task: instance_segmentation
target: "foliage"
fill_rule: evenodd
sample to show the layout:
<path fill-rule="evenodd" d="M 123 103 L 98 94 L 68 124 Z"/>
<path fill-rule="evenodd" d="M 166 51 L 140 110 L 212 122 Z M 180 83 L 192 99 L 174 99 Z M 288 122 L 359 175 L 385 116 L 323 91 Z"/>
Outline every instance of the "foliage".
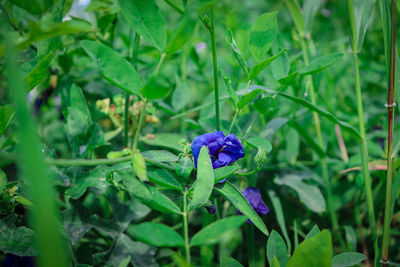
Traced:
<path fill-rule="evenodd" d="M 0 263 L 33 258 L 41 266 L 109 266 L 336 266 L 370 266 L 380 259 L 382 223 L 386 206 L 386 220 L 391 219 L 389 259 L 393 265 L 400 261 L 399 216 L 400 161 L 399 106 L 394 108 L 394 147 L 388 146 L 386 112 L 388 78 L 399 69 L 391 69 L 391 59 L 398 58 L 397 52 L 391 56 L 391 27 L 390 2 L 369 0 L 330 1 L 308 0 L 229 1 L 225 0 L 93 0 L 87 1 L 57 0 L 5 0 L 0 3 L 0 249 Z M 386 167 L 391 168 L 394 184 L 389 184 L 385 203 Z"/>

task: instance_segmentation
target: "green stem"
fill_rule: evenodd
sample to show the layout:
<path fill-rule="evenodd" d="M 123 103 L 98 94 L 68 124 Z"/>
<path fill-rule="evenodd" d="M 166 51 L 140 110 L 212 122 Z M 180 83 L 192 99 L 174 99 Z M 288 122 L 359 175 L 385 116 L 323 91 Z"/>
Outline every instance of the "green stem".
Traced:
<path fill-rule="evenodd" d="M 154 75 L 158 74 L 158 73 L 165 58 L 166 54 L 164 53 L 162 53 L 160 57 L 159 61 L 153 74 Z"/>
<path fill-rule="evenodd" d="M 221 128 L 220 120 L 219 101 L 218 102 L 219 98 L 218 77 L 218 68 L 217 64 L 216 45 L 215 37 L 214 20 L 214 8 L 215 7 L 211 6 L 211 13 L 210 26 L 209 30 L 210 32 L 212 49 L 213 65 L 214 84 L 215 98 L 215 106 L 216 118 L 217 130 L 219 131 Z"/>
<path fill-rule="evenodd" d="M 130 95 L 129 93 L 125 93 L 125 100 L 124 117 L 124 147 L 127 147 L 129 142 L 129 109 Z"/>
<path fill-rule="evenodd" d="M 125 157 L 109 159 L 47 159 L 45 160 L 46 164 L 56 166 L 68 167 L 81 166 L 89 167 L 93 166 L 104 165 L 111 165 L 119 163 L 128 162 L 132 160 L 132 156 L 127 156 Z M 174 172 L 175 170 L 174 168 L 170 166 L 153 160 L 148 158 L 144 158 L 146 162 L 154 166 L 166 169 Z"/>
<path fill-rule="evenodd" d="M 143 125 L 144 119 L 146 116 L 146 112 L 147 100 L 146 98 L 143 102 L 140 114 L 139 121 L 138 125 L 137 126 L 135 134 L 133 143 L 132 148 L 135 149 L 137 148 L 139 138 L 141 130 Z"/>
<path fill-rule="evenodd" d="M 25 90 L 26 91 L 18 63 L 19 59 L 16 49 L 16 44 L 11 34 L 5 34 L 5 65 L 8 84 L 7 88 L 8 94 L 15 105 L 15 117 L 18 124 L 17 132 L 18 140 L 17 152 L 19 156 L 18 165 L 20 171 L 19 178 L 24 188 L 33 204 L 33 209 L 29 209 L 29 221 L 34 230 L 35 236 L 34 236 L 38 249 L 38 258 L 37 265 L 43 267 L 58 266 L 62 267 L 70 266 L 67 251 L 66 243 L 60 231 L 59 210 L 57 199 L 58 195 L 54 189 L 54 181 L 51 175 L 48 167 L 44 162 L 42 150 L 36 128 L 32 120 L 31 112 L 26 105 Z"/>
<path fill-rule="evenodd" d="M 373 229 L 372 234 L 374 244 L 375 256 L 375 263 L 377 263 L 378 255 L 379 255 L 377 239 L 376 230 L 376 224 L 374 208 L 373 201 L 372 189 L 371 185 L 372 183 L 368 163 L 369 160 L 364 121 L 363 107 L 361 87 L 359 67 L 358 52 L 356 34 L 354 13 L 353 2 L 352 0 L 348 0 L 348 4 L 352 36 L 353 57 L 354 63 L 355 74 L 356 82 L 356 88 L 357 102 L 358 112 L 359 126 L 360 134 L 362 139 L 361 144 L 361 150 L 362 172 L 365 187 L 365 191 L 367 202 L 368 213 L 370 228 Z"/>
<path fill-rule="evenodd" d="M 247 237 L 248 245 L 249 261 L 249 267 L 253 267 L 256 266 L 256 258 L 255 239 L 255 234 L 253 225 L 246 225 L 247 227 Z"/>
<path fill-rule="evenodd" d="M 331 184 L 329 177 L 328 166 L 325 158 L 320 158 L 321 167 L 322 171 L 322 175 L 324 182 L 326 190 L 327 198 L 327 206 L 331 221 L 332 226 L 334 231 L 337 232 L 337 236 L 342 248 L 346 247 L 345 246 L 344 242 L 340 234 L 337 216 L 335 211 L 333 207 L 332 195 Z M 317 137 L 317 141 L 321 149 L 323 146 L 323 141 L 321 129 L 320 121 L 318 113 L 313 112 L 313 116 Z M 316 95 L 313 83 L 312 75 L 307 75 L 306 80 L 308 87 L 310 91 L 309 92 L 312 104 L 316 105 Z M 301 36 L 301 45 L 303 57 L 305 65 L 309 64 L 308 52 L 308 48 L 304 40 L 304 36 Z"/>
<path fill-rule="evenodd" d="M 129 142 L 129 110 L 130 94 L 126 92 L 125 97 L 124 120 L 124 147 L 127 147 Z M 140 36 L 137 32 L 134 39 L 133 45 L 130 46 L 130 54 L 131 62 L 136 70 L 136 65 L 138 52 L 140 43 Z M 132 37 L 132 32 L 131 35 Z"/>
<path fill-rule="evenodd" d="M 236 108 L 234 116 L 231 123 L 228 133 L 231 133 L 232 130 L 235 122 L 237 118 L 239 110 L 237 109 Z"/>
<path fill-rule="evenodd" d="M 186 260 L 189 265 L 191 264 L 190 247 L 189 243 L 188 224 L 188 219 L 187 200 L 187 195 L 188 193 L 186 189 L 183 195 L 183 232 L 184 230 L 183 236 L 184 234 Z"/>
<path fill-rule="evenodd" d="M 390 232 L 391 216 L 392 189 L 393 177 L 393 159 L 392 155 L 393 147 L 393 132 L 394 112 L 394 108 L 395 80 L 395 64 L 396 42 L 395 38 L 396 28 L 396 1 L 392 0 L 391 32 L 390 57 L 389 83 L 388 106 L 388 138 L 387 161 L 387 170 L 386 193 L 384 221 L 382 248 L 382 260 L 383 266 L 386 266 L 388 261 Z"/>
<path fill-rule="evenodd" d="M 253 171 L 245 172 L 241 172 L 235 173 L 235 175 L 240 176 L 250 176 L 258 172 L 256 171 L 258 170 L 251 170 Z"/>
<path fill-rule="evenodd" d="M 171 0 L 165 0 L 165 2 L 179 13 L 183 15 L 184 14 L 184 10 L 183 10 L 172 2 Z"/>

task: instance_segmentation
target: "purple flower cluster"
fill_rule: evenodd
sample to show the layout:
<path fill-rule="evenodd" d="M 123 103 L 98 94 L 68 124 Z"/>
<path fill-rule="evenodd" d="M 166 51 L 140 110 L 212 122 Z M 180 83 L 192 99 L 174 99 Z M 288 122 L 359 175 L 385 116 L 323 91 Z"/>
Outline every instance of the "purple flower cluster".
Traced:
<path fill-rule="evenodd" d="M 198 136 L 194 139 L 191 145 L 192 152 L 194 157 L 194 164 L 197 169 L 197 162 L 201 148 L 204 146 L 208 147 L 209 152 L 212 163 L 214 169 L 222 167 L 227 166 L 232 163 L 239 159 L 244 157 L 244 151 L 243 146 L 239 140 L 234 134 L 230 134 L 227 136 L 224 135 L 222 131 L 219 131 L 215 133 L 209 133 Z"/>

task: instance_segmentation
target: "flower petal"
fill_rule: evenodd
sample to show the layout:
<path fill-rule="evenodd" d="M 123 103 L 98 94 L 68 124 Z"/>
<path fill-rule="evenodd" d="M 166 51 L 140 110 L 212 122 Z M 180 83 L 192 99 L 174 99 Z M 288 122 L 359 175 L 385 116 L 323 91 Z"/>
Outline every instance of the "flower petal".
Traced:
<path fill-rule="evenodd" d="M 207 133 L 196 137 L 193 141 L 191 145 L 191 149 L 194 157 L 194 162 L 196 169 L 197 167 L 197 161 L 200 151 L 203 146 L 207 146 L 209 149 L 212 156 L 216 156 L 215 152 L 217 152 L 223 147 L 223 143 L 225 136 L 222 131 L 219 131 L 215 133 Z M 211 148 L 211 150 L 209 146 L 212 142 Z"/>

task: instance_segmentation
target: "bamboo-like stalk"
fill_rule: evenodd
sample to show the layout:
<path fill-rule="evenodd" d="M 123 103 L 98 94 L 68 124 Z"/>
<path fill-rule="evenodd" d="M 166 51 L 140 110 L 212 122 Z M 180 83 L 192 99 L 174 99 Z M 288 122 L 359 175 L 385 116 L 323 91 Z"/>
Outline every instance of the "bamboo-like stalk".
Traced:
<path fill-rule="evenodd" d="M 390 53 L 389 87 L 387 109 L 388 107 L 388 136 L 387 159 L 387 169 L 386 192 L 385 208 L 384 221 L 383 236 L 382 247 L 382 262 L 383 266 L 387 266 L 389 253 L 389 242 L 390 234 L 391 214 L 392 188 L 393 178 L 393 159 L 392 155 L 393 147 L 393 133 L 394 111 L 395 80 L 395 66 L 396 44 L 396 0 L 392 0 L 391 32 Z"/>
<path fill-rule="evenodd" d="M 352 0 L 348 0 L 348 5 L 351 28 L 352 50 L 354 63 L 355 77 L 355 82 L 357 98 L 357 104 L 359 121 L 359 125 L 360 135 L 362 139 L 360 144 L 362 167 L 362 173 L 364 181 L 368 212 L 369 221 L 369 225 L 372 230 L 372 235 L 374 244 L 375 258 L 375 262 L 377 262 L 377 258 L 379 253 L 378 250 L 377 236 L 375 231 L 376 227 L 375 213 L 374 209 L 372 191 L 372 183 L 368 165 L 368 161 L 369 161 L 365 127 L 364 118 L 362 97 L 360 76 L 356 32 L 354 12 L 353 2 Z"/>

